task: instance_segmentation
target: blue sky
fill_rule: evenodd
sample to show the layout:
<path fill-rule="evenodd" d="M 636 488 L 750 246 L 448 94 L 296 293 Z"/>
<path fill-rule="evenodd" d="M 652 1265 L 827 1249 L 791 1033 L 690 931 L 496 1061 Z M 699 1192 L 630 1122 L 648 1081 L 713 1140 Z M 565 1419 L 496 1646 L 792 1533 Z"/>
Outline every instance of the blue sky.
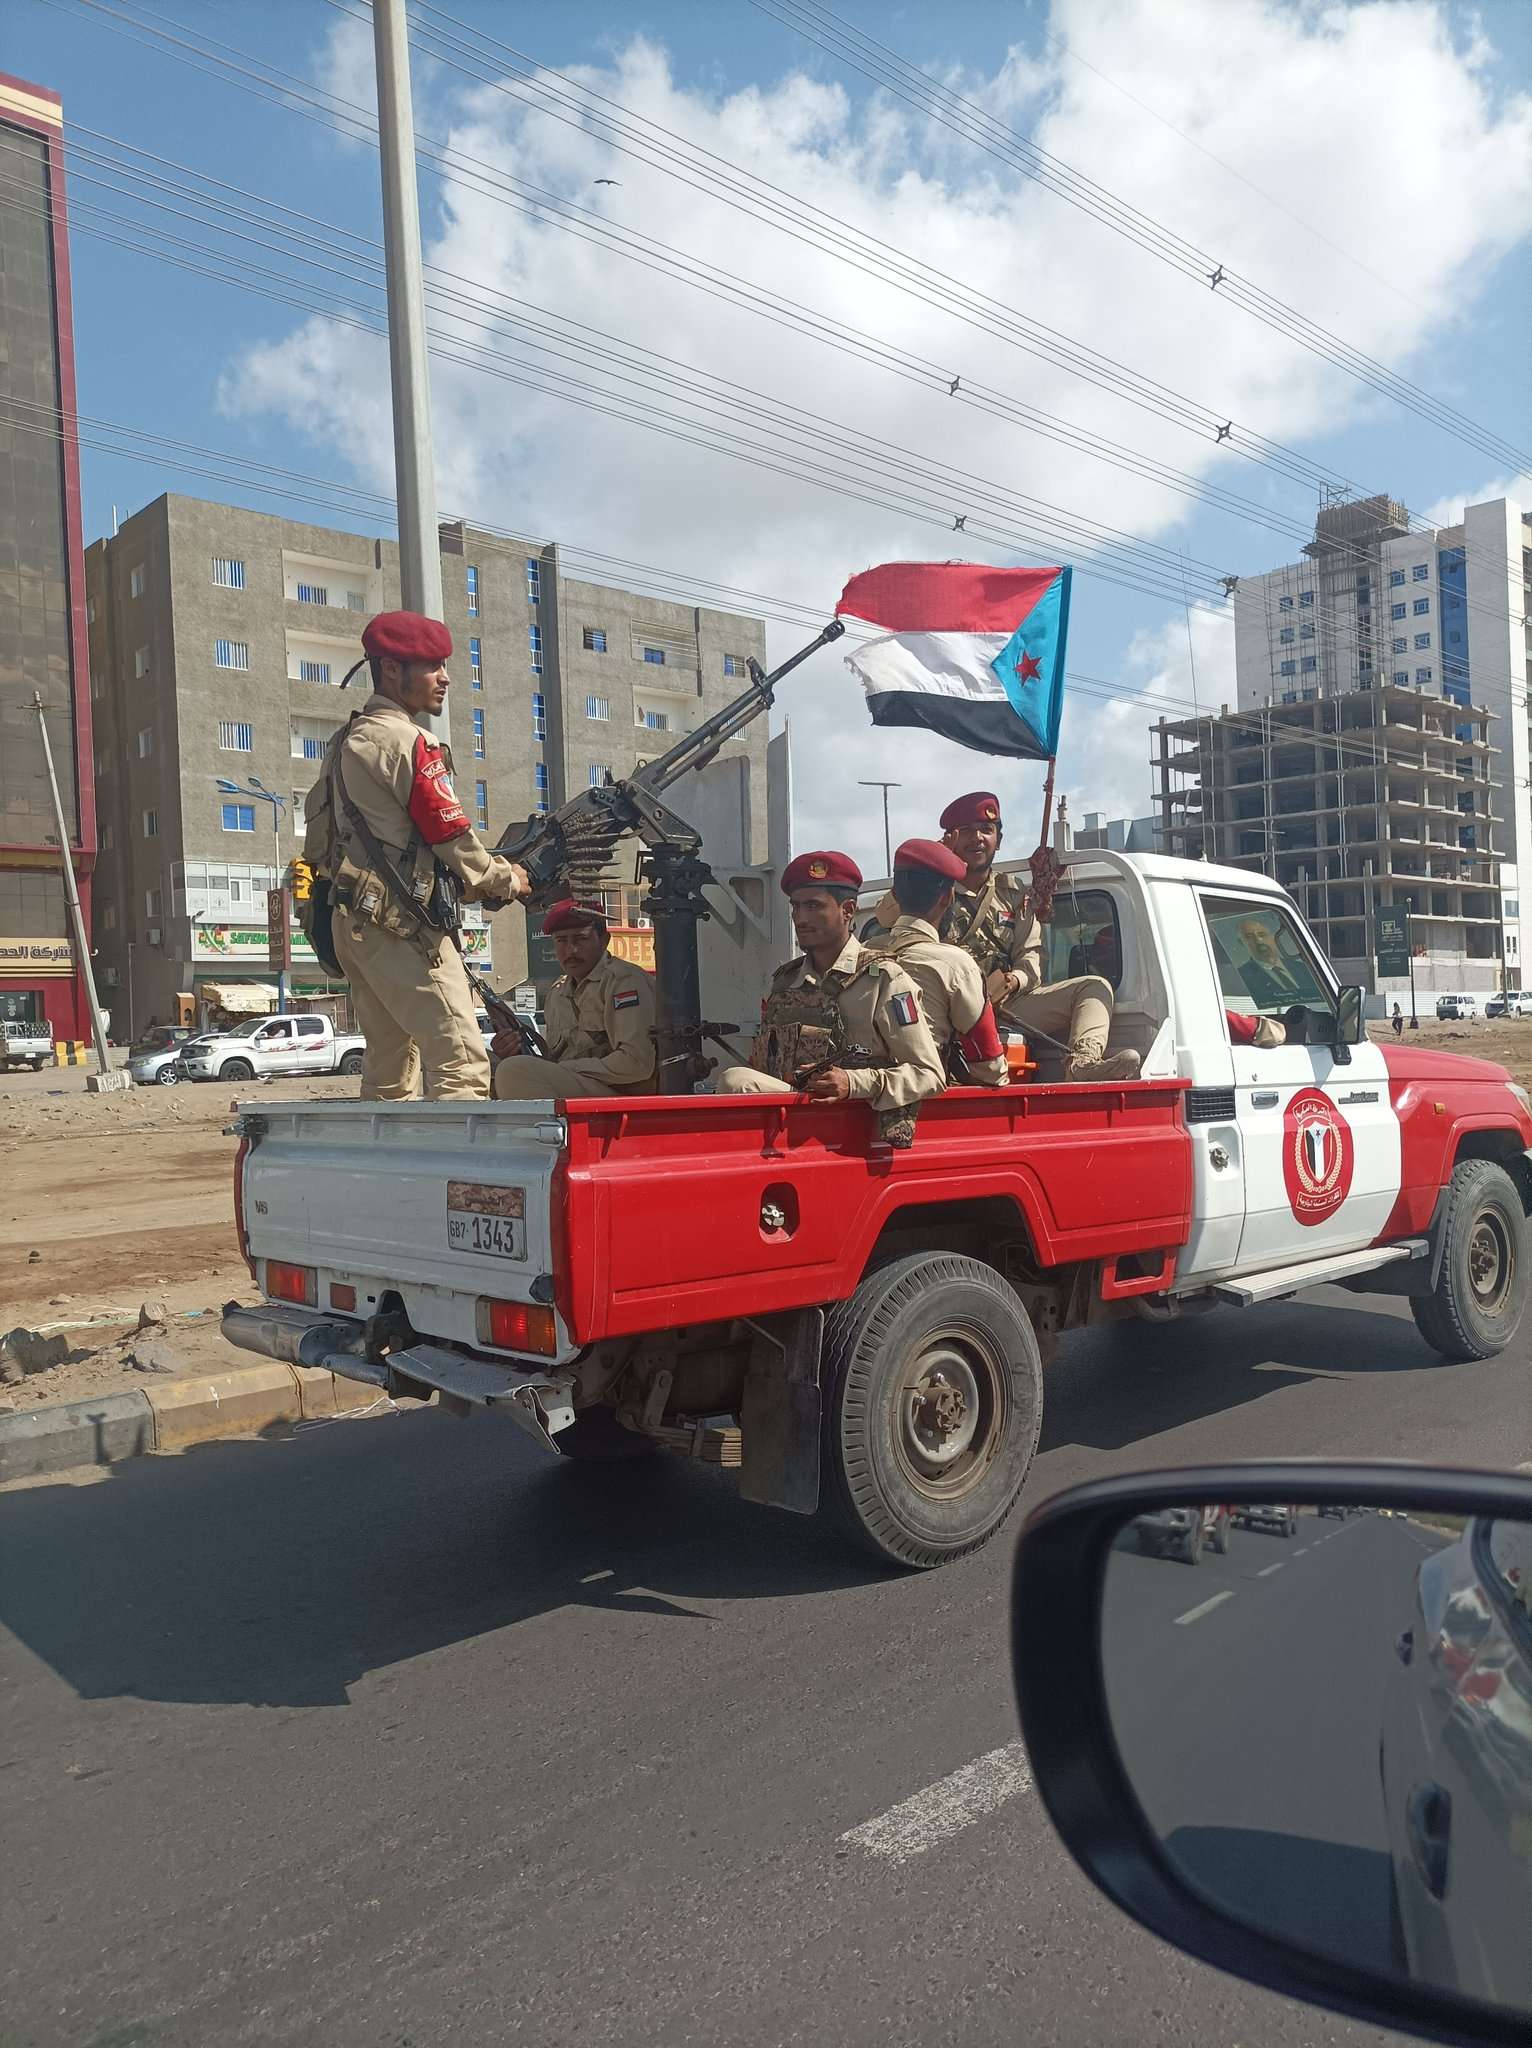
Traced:
<path fill-rule="evenodd" d="M 1172 31 L 1151 0 L 879 8 L 852 0 L 835 14 L 985 99 L 1007 122 L 1152 213 L 1519 447 L 1529 442 L 1525 344 L 1532 310 L 1532 213 L 1524 175 L 1482 177 L 1532 86 L 1532 5 L 1495 0 L 1474 8 L 1372 0 L 1326 11 L 1245 0 L 1184 0 Z M 1507 473 L 1508 466 L 1306 360 L 1048 196 L 874 95 L 867 81 L 742 0 L 616 8 L 579 0 L 541 11 L 452 0 L 451 18 L 516 43 L 542 65 L 612 71 L 602 89 L 866 225 L 1023 310 L 1238 417 L 1344 476 L 1426 508 Z M 572 478 L 592 450 L 590 418 L 459 371 L 440 377 L 442 507 L 820 604 L 874 552 L 946 554 L 937 537 L 780 478 L 763 485 L 716 454 L 680 457 L 649 433 L 601 429 L 601 479 Z M 92 186 L 82 164 L 70 190 L 81 411 L 315 475 L 388 488 L 374 344 L 342 330 L 317 351 L 298 308 L 178 270 L 84 232 L 89 204 L 145 218 L 137 203 Z M 969 364 L 1019 396 L 1209 476 L 1300 521 L 1312 515 L 1313 494 L 1247 464 L 1210 469 L 1208 452 L 1146 434 L 1142 417 L 1016 355 L 830 274 L 619 161 L 572 155 L 569 133 L 437 65 L 419 66 L 419 127 L 526 168 L 586 201 L 592 173 L 613 172 L 612 215 L 781 288 L 938 359 Z M 204 171 L 362 236 L 379 232 L 375 154 L 113 30 L 88 7 L 10 0 L 3 68 L 61 90 L 70 121 Z M 517 293 L 916 450 L 949 454 L 948 420 L 924 396 L 820 378 L 816 361 L 613 259 L 571 260 L 567 242 L 424 179 L 426 242 L 460 276 L 470 265 Z M 951 460 L 1238 573 L 1291 558 L 1293 543 L 1224 513 L 1145 500 L 1109 469 L 1061 466 L 1049 444 L 986 429 Z M 1174 605 L 1084 577 L 1078 582 L 1071 665 L 1151 691 L 1184 692 L 1185 622 Z M 346 80 L 348 22 L 323 0 L 278 0 L 262 7 L 156 0 L 162 14 L 307 79 Z M 1114 720 L 1083 700 L 1067 726 L 1065 773 L 1111 808 L 1144 808 L 1132 765 L 1147 758 L 1142 705 Z M 167 487 L 304 515 L 305 507 L 155 465 L 86 452 L 86 538 Z M 802 706 L 811 743 L 855 732 L 863 774 L 908 772 L 914 805 L 955 774 L 985 780 L 985 762 L 947 755 L 930 771 L 865 735 L 825 674 L 833 716 Z M 1299 215 L 1298 223 L 1124 97 L 1125 85 Z M 831 782 L 799 776 L 808 820 L 842 816 Z M 491 463 L 479 445 L 490 405 L 502 440 Z M 676 501 L 702 495 L 730 510 L 693 518 Z M 387 522 L 310 511 L 319 521 L 378 529 Z M 1472 217 L 1492 204 L 1504 218 L 1497 237 Z M 1341 60 L 1355 79 L 1327 104 Z M 1225 658 L 1210 626 L 1205 674 Z"/>

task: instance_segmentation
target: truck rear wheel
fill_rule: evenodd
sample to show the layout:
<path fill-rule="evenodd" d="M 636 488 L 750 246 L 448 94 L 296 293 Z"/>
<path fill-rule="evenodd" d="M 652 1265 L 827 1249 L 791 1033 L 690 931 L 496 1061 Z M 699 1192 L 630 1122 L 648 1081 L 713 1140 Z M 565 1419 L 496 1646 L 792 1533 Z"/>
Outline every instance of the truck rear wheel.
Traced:
<path fill-rule="evenodd" d="M 1519 1330 L 1526 1308 L 1525 1217 L 1519 1191 L 1504 1169 L 1490 1160 L 1470 1159 L 1456 1165 L 1448 1186 L 1443 1223 L 1444 1243 L 1438 1282 L 1432 1295 L 1411 1299 L 1416 1325 L 1427 1342 L 1447 1360 L 1463 1362 L 1487 1359 L 1503 1351 Z"/>
<path fill-rule="evenodd" d="M 878 1267 L 827 1318 L 825 1344 L 826 1505 L 862 1546 L 884 1559 L 920 1569 L 940 1565 L 978 1548 L 999 1530 L 1016 1504 L 1039 1437 L 1043 1377 L 1037 1340 L 1018 1296 L 994 1269 L 972 1258 L 949 1254 L 915 1254 Z"/>
<path fill-rule="evenodd" d="M 339 1065 L 339 1071 L 342 1075 L 353 1076 L 360 1074 L 363 1067 L 363 1055 L 355 1050 L 351 1050 L 344 1054 Z"/>

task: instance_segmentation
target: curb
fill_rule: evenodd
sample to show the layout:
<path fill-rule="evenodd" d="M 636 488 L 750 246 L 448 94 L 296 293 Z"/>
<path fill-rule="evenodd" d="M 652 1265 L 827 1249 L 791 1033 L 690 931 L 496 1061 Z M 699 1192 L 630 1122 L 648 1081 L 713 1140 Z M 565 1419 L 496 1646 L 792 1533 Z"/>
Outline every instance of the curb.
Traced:
<path fill-rule="evenodd" d="M 0 1484 L 255 1433 L 277 1423 L 333 1418 L 378 1402 L 378 1388 L 338 1377 L 325 1370 L 263 1361 L 213 1375 L 191 1376 L 121 1393 L 52 1404 L 0 1418 Z"/>

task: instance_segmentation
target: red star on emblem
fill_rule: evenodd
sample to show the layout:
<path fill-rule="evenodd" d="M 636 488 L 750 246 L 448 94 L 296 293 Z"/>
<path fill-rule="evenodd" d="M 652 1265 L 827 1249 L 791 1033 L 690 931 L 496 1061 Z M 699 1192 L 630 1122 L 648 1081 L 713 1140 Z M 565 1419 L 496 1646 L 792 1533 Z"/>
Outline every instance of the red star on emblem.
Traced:
<path fill-rule="evenodd" d="M 1020 658 L 1017 664 L 1017 670 L 1018 678 L 1023 681 L 1038 678 L 1040 674 L 1040 661 L 1029 654 L 1024 653 Z"/>

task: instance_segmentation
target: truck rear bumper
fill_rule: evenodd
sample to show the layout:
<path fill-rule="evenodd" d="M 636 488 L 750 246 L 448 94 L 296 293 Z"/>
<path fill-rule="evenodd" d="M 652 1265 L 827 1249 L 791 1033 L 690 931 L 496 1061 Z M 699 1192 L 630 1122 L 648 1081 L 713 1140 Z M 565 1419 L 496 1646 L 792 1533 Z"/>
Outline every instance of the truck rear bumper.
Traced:
<path fill-rule="evenodd" d="M 573 1423 L 574 1375 L 542 1369 L 527 1370 L 468 1357 L 453 1349 L 423 1341 L 374 1362 L 365 1355 L 362 1324 L 299 1308 L 265 1303 L 253 1308 L 230 1302 L 222 1310 L 222 1334 L 233 1345 L 288 1364 L 319 1368 L 393 1392 L 416 1392 L 421 1384 L 472 1405 L 504 1408 L 525 1431 L 555 1453 L 554 1433 Z"/>

